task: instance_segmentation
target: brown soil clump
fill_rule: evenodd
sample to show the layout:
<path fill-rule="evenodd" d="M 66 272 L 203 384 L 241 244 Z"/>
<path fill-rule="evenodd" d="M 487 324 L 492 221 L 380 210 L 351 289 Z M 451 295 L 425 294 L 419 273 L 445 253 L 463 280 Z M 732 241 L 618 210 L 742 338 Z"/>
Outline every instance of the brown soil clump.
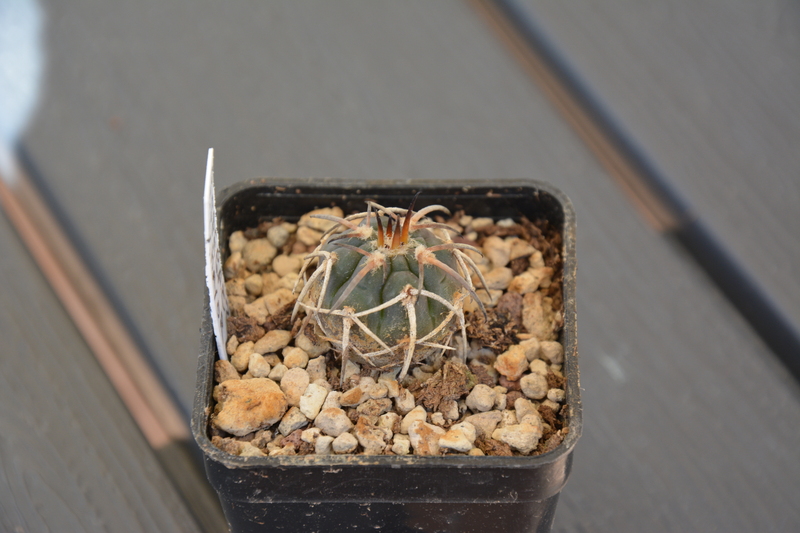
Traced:
<path fill-rule="evenodd" d="M 229 334 L 234 334 L 240 343 L 248 342 L 250 341 L 254 342 L 263 337 L 266 332 L 264 328 L 257 324 L 256 319 L 246 316 L 232 316 L 227 319 L 227 327 Z"/>
<path fill-rule="evenodd" d="M 446 362 L 442 369 L 438 371 L 422 385 L 415 397 L 418 403 L 422 403 L 427 409 L 438 411 L 442 402 L 450 400 L 456 400 L 468 394 L 476 382 L 476 378 L 464 364 L 457 360 L 450 359 Z"/>

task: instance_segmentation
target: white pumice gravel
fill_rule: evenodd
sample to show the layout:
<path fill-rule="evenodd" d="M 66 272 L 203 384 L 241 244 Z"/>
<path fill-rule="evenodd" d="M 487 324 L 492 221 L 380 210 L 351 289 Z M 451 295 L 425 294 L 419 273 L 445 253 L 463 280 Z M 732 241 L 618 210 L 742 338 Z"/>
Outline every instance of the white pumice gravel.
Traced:
<path fill-rule="evenodd" d="M 298 405 L 301 397 L 310 383 L 308 373 L 302 368 L 296 367 L 287 370 L 280 382 L 280 386 L 286 396 L 290 406 L 294 406 Z"/>
<path fill-rule="evenodd" d="M 520 386 L 523 393 L 529 398 L 539 400 L 545 398 L 549 388 L 545 376 L 538 373 L 531 373 L 524 376 L 520 379 Z"/>
<path fill-rule="evenodd" d="M 278 427 L 278 431 L 283 435 L 286 436 L 298 429 L 306 426 L 309 421 L 297 407 L 290 407 L 289 409 L 283 417 Z"/>
<path fill-rule="evenodd" d="M 322 409 L 320 413 L 315 418 L 314 422 L 315 426 L 321 429 L 325 434 L 336 437 L 343 433 L 348 432 L 354 426 L 352 422 L 344 411 L 340 408 L 331 407 Z"/>
<path fill-rule="evenodd" d="M 493 409 L 497 393 L 489 386 L 482 384 L 477 384 L 472 390 L 466 398 L 466 405 L 475 412 L 485 412 Z"/>
<path fill-rule="evenodd" d="M 408 377 L 398 381 L 399 368 L 370 371 L 351 360 L 342 369 L 336 355 L 318 327 L 301 328 L 299 322 L 290 325 L 285 314 L 305 281 L 297 278 L 304 259 L 333 223 L 328 220 L 311 218 L 309 212 L 297 223 L 276 221 L 254 238 L 253 230 L 232 232 L 229 241 L 230 254 L 223 269 L 232 314 L 249 321 L 244 334 L 230 334 L 225 346 L 230 361 L 216 361 L 214 369 L 216 384 L 212 395 L 217 403 L 211 417 L 212 442 L 229 453 L 254 457 L 304 454 L 485 455 L 526 455 L 551 449 L 565 436 L 564 406 L 568 401 L 563 374 L 564 348 L 557 340 L 561 316 L 551 292 L 560 280 L 535 244 L 519 237 L 516 221 L 462 216 L 445 222 L 481 246 L 483 255 L 467 252 L 483 275 L 490 292 L 476 291 L 489 312 L 515 308 L 522 325 L 517 340 L 498 347 L 470 335 L 465 362 L 469 370 L 468 387 L 455 397 L 427 398 L 427 388 L 440 386 L 443 367 L 450 357 L 413 366 Z M 342 216 L 340 208 L 325 208 L 314 212 Z M 479 315 L 477 303 L 468 302 L 464 309 Z"/>
<path fill-rule="evenodd" d="M 315 453 L 318 455 L 327 455 L 332 453 L 332 442 L 334 441 L 334 437 L 326 435 L 322 435 L 315 440 Z"/>
<path fill-rule="evenodd" d="M 299 409 L 307 418 L 312 420 L 315 419 L 322 407 L 328 394 L 328 389 L 314 383 L 310 383 L 299 400 Z"/>
<path fill-rule="evenodd" d="M 352 433 L 344 432 L 337 436 L 332 443 L 332 449 L 335 454 L 348 454 L 354 452 L 359 444 L 357 439 Z"/>
<path fill-rule="evenodd" d="M 400 430 L 402 434 L 408 434 L 411 425 L 416 422 L 426 422 L 428 414 L 424 407 L 420 405 L 416 407 L 407 414 L 405 416 L 401 421 Z"/>

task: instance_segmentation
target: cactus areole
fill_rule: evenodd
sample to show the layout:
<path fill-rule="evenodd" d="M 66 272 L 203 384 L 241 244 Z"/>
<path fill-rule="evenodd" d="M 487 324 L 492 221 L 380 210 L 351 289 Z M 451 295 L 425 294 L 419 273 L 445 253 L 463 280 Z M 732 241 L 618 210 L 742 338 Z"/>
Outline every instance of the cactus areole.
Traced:
<path fill-rule="evenodd" d="M 449 234 L 456 229 L 424 217 L 432 211 L 448 211 L 443 206 L 433 205 L 414 213 L 414 200 L 408 209 L 384 207 L 373 202 L 367 202 L 367 211 L 343 218 L 327 215 L 312 215 L 337 222 L 322 238 L 320 245 L 305 259 L 300 275 L 305 282 L 296 303 L 294 317 L 301 308 L 318 325 L 324 336 L 342 356 L 342 368 L 351 359 L 361 364 L 384 370 L 391 370 L 401 367 L 399 378 L 403 379 L 412 364 L 457 349 L 452 345 L 455 332 L 460 329 L 459 352 L 463 356 L 466 346 L 464 307 L 466 299 L 471 298 L 483 309 L 471 280 L 471 273 L 476 273 L 485 288 L 481 273 L 466 251 L 480 252 L 469 244 L 453 242 Z"/>

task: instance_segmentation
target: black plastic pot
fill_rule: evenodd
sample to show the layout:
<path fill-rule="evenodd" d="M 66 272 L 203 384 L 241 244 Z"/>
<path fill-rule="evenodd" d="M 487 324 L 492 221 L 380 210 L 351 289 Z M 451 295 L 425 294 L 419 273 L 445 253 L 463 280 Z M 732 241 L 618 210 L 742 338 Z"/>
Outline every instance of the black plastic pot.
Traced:
<path fill-rule="evenodd" d="M 569 199 L 551 186 L 537 182 L 521 182 L 486 185 L 447 186 L 417 183 L 406 186 L 264 179 L 244 182 L 224 190 L 219 197 L 218 217 L 221 243 L 227 243 L 230 234 L 276 216 L 296 221 L 301 214 L 316 208 L 338 204 L 346 213 L 363 209 L 366 198 L 388 206 L 407 206 L 416 192 L 421 191 L 417 207 L 438 203 L 473 216 L 500 219 L 525 215 L 530 219 L 546 218 L 563 232 L 563 304 L 564 326 L 560 339 L 565 349 L 566 400 L 569 407 L 568 434 L 558 449 L 533 457 L 409 456 L 315 456 L 243 457 L 230 455 L 212 446 L 208 434 L 214 363 L 218 357 L 206 298 L 192 427 L 195 438 L 203 452 L 208 478 L 218 493 L 232 532 L 279 531 L 313 532 L 366 530 L 431 532 L 550 531 L 559 495 L 571 471 L 573 449 L 581 433 L 582 422 L 578 366 L 575 291 L 575 218 Z"/>

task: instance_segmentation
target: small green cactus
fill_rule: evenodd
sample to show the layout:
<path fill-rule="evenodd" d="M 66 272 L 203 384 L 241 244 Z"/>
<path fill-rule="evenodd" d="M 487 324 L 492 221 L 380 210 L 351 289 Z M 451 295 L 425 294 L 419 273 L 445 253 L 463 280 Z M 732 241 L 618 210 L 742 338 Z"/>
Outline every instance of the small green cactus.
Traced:
<path fill-rule="evenodd" d="M 368 211 L 343 218 L 326 215 L 312 215 L 337 222 L 323 237 L 317 249 L 306 258 L 300 274 L 305 283 L 296 303 L 293 318 L 302 307 L 341 355 L 343 367 L 349 358 L 378 369 L 390 369 L 403 365 L 399 378 L 405 377 L 411 364 L 455 348 L 451 344 L 456 327 L 461 329 L 462 347 L 466 348 L 466 333 L 463 306 L 469 296 L 483 309 L 471 280 L 470 271 L 476 273 L 485 287 L 482 275 L 473 261 L 463 250 L 479 251 L 468 244 L 452 242 L 448 232 L 455 231 L 452 227 L 429 220 L 424 215 L 433 211 L 448 211 L 443 206 L 433 205 L 413 213 L 413 200 L 409 209 L 387 208 L 368 201 Z"/>

